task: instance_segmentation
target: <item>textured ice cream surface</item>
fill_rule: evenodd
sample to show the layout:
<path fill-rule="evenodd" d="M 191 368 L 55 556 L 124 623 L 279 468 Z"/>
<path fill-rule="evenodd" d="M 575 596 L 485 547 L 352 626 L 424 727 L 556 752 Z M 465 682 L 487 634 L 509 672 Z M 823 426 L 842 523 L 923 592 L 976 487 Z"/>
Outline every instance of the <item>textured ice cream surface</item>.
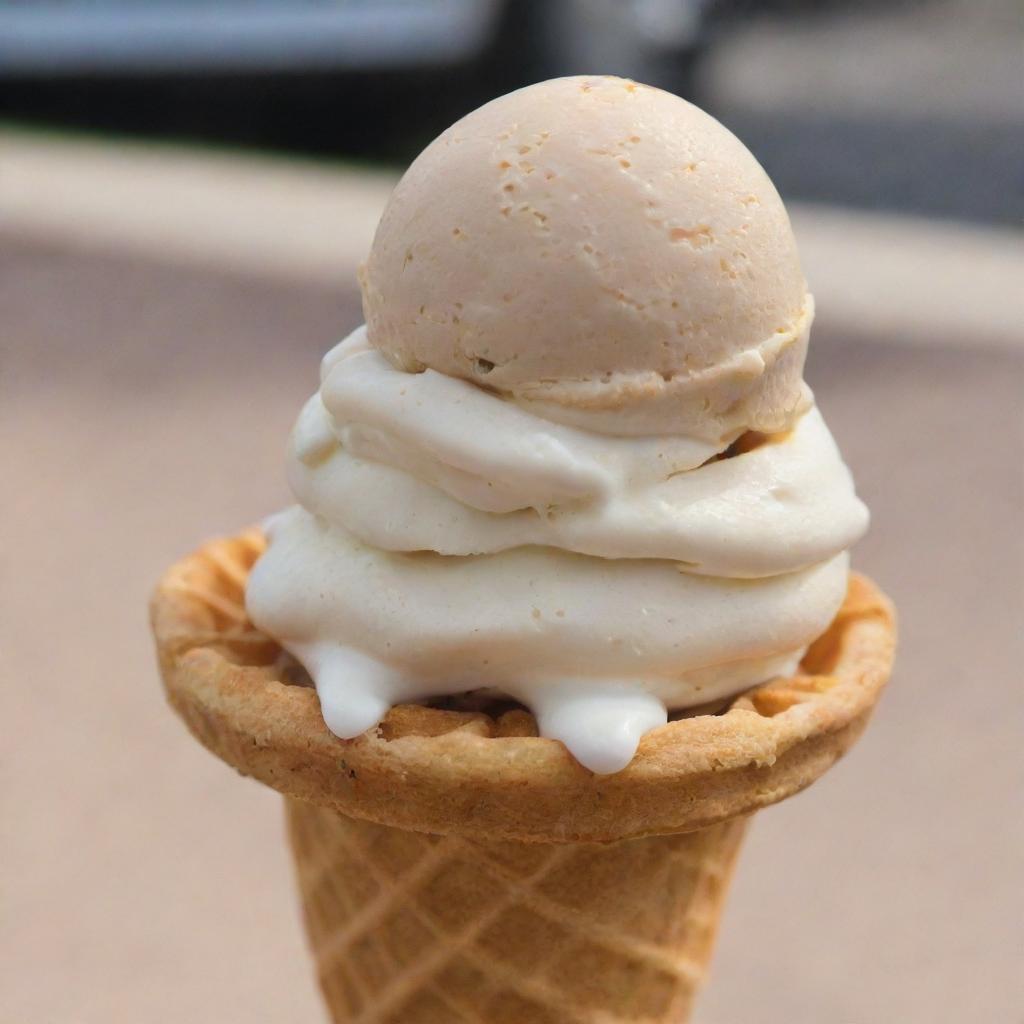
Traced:
<path fill-rule="evenodd" d="M 612 77 L 576 77 L 543 82 L 499 98 L 461 119 L 424 150 L 404 175 L 384 213 L 361 279 L 370 340 L 397 366 L 414 372 L 425 367 L 480 383 L 538 407 L 548 417 L 617 435 L 685 433 L 717 442 L 742 429 L 785 430 L 808 404 L 801 377 L 812 310 L 786 210 L 767 175 L 742 143 L 700 108 L 660 90 Z"/>
<path fill-rule="evenodd" d="M 607 558 L 662 558 L 680 563 L 691 573 L 739 578 L 775 575 L 805 568 L 849 547 L 864 531 L 867 512 L 853 496 L 851 477 L 817 408 L 812 408 L 786 433 L 769 437 L 751 451 L 720 460 L 716 447 L 684 437 L 611 437 L 548 421 L 461 380 L 428 371 L 413 375 L 397 370 L 367 344 L 361 327 L 326 357 L 322 388 L 305 406 L 294 431 L 288 471 L 291 488 L 305 508 L 346 528 L 367 545 L 398 551 L 429 550 L 448 555 L 488 554 L 525 545 L 539 545 Z"/>
<path fill-rule="evenodd" d="M 409 169 L 386 208 L 362 277 L 367 323 L 323 358 L 320 387 L 301 410 L 288 451 L 288 478 L 299 505 L 272 519 L 269 546 L 249 577 L 246 606 L 253 621 L 301 660 L 315 681 L 327 727 L 344 739 L 374 727 L 393 704 L 480 690 L 508 695 L 533 710 L 541 735 L 561 740 L 585 768 L 613 772 L 629 763 L 643 734 L 665 723 L 670 710 L 695 708 L 796 670 L 804 649 L 829 626 L 846 593 L 849 548 L 867 528 L 867 512 L 801 374 L 813 312 L 783 204 L 753 157 L 717 122 L 677 97 L 615 78 L 575 78 L 543 83 L 495 100 L 448 129 Z"/>
<path fill-rule="evenodd" d="M 347 739 L 375 725 L 392 704 L 485 688 L 512 696 L 533 709 L 542 734 L 559 739 L 591 770 L 620 770 L 630 760 L 643 733 L 666 722 L 668 710 L 705 704 L 794 669 L 806 645 L 827 627 L 845 595 L 849 546 L 864 531 L 868 517 L 821 416 L 813 407 L 787 432 L 725 459 L 708 444 L 683 437 L 612 437 L 549 421 L 471 383 L 429 371 L 405 374 L 368 345 L 362 328 L 324 357 L 321 388 L 302 409 L 291 439 L 288 476 L 300 504 L 268 524 L 271 544 L 251 575 L 246 601 L 253 621 L 280 641 L 311 671 L 329 728 Z"/>

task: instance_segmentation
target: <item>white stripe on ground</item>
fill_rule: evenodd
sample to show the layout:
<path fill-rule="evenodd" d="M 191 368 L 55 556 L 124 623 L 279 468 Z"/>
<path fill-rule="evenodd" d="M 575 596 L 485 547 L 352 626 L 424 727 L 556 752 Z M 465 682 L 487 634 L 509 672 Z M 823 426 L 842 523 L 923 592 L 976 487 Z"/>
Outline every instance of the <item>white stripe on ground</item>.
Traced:
<path fill-rule="evenodd" d="M 834 329 L 894 341 L 976 347 L 1024 348 L 1024 236 L 1014 231 L 923 219 L 875 214 L 801 204 L 789 204 L 807 280 L 816 298 L 818 320 Z"/>
<path fill-rule="evenodd" d="M 148 256 L 201 263 L 224 269 L 286 276 L 308 281 L 355 285 L 355 268 L 365 256 L 381 210 L 395 182 L 394 175 L 347 170 L 282 159 L 220 154 L 182 149 L 47 138 L 0 132 L 0 227 L 37 237 L 137 251 Z"/>
<path fill-rule="evenodd" d="M 133 251 L 148 257 L 191 262 L 225 270 L 286 277 L 308 282 L 355 286 L 355 269 L 369 247 L 380 211 L 396 179 L 392 174 L 324 166 L 282 159 L 0 133 L 0 227 L 7 232 L 82 246 Z M 820 320 L 834 330 L 925 344 L 1024 347 L 1022 288 L 1024 252 L 1018 232 L 792 203 L 790 207 L 807 276 L 816 297 Z"/>

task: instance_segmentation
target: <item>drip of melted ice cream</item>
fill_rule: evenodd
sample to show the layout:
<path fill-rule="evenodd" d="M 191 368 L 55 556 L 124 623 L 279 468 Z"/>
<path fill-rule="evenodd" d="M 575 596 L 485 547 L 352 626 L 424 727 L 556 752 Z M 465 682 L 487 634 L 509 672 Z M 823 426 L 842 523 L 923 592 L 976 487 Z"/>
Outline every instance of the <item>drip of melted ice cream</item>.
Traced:
<path fill-rule="evenodd" d="M 266 524 L 271 543 L 250 576 L 246 602 L 253 621 L 295 655 L 314 679 L 327 726 L 340 738 L 352 738 L 375 726 L 393 704 L 482 689 L 501 692 L 533 710 L 541 735 L 561 740 L 582 765 L 600 774 L 618 771 L 631 761 L 642 735 L 666 722 L 668 711 L 714 701 L 795 669 L 808 643 L 826 629 L 846 593 L 847 549 L 865 530 L 868 516 L 820 414 L 811 406 L 786 433 L 731 458 L 716 459 L 736 438 L 707 441 L 675 435 L 615 437 L 548 420 L 518 403 L 438 372 L 403 373 L 367 344 L 362 328 L 324 358 L 320 391 L 304 407 L 292 436 L 288 476 L 299 503 Z"/>

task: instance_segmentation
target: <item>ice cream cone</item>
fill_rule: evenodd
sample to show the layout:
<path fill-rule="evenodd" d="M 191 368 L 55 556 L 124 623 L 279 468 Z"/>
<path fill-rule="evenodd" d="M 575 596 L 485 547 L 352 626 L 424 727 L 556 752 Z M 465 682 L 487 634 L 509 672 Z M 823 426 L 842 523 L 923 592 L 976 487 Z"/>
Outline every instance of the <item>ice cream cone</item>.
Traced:
<path fill-rule="evenodd" d="M 324 994 L 336 1022 L 552 1022 L 684 1021 L 704 973 L 735 854 L 749 813 L 798 792 L 821 775 L 857 740 L 889 676 L 895 640 L 890 602 L 867 580 L 852 575 L 846 602 L 828 631 L 808 650 L 799 675 L 758 687 L 710 713 L 680 718 L 646 735 L 632 764 L 616 775 L 596 776 L 580 766 L 557 741 L 540 738 L 528 712 L 492 704 L 473 711 L 399 705 L 375 731 L 343 742 L 326 730 L 314 691 L 301 670 L 247 620 L 243 596 L 247 572 L 264 545 L 260 534 L 211 543 L 167 572 L 153 599 L 152 620 L 168 698 L 200 741 L 229 764 L 284 793 L 306 917 Z"/>
<path fill-rule="evenodd" d="M 288 800 L 288 820 L 308 933 L 322 990 L 335 1023 L 446 1024 L 459 1021 L 519 1024 L 566 1024 L 601 1021 L 685 1022 L 704 974 L 745 820 L 739 819 L 688 834 L 627 840 L 606 844 L 540 844 L 488 842 L 410 832 L 351 819 L 315 805 Z"/>

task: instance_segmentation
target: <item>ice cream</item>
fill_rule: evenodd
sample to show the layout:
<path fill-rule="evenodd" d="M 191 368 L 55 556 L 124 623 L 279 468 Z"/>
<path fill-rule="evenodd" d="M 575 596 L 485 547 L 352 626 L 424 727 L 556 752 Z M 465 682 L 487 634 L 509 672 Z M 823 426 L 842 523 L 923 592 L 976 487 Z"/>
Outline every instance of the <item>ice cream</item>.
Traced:
<path fill-rule="evenodd" d="M 717 122 L 675 96 L 615 78 L 569 78 L 533 86 L 490 103 L 444 132 L 410 167 L 384 213 L 362 278 L 366 324 L 324 357 L 320 385 L 295 424 L 288 460 L 289 479 L 299 504 L 268 522 L 270 546 L 251 573 L 246 598 L 250 618 L 294 654 L 315 681 L 326 724 L 347 739 L 375 726 L 393 704 L 482 689 L 509 695 L 534 711 L 541 734 L 561 740 L 584 767 L 605 774 L 628 764 L 642 735 L 666 722 L 669 711 L 698 706 L 794 671 L 807 645 L 827 628 L 847 592 L 848 548 L 866 529 L 867 513 L 801 375 L 813 310 L 782 201 L 752 155 Z"/>
<path fill-rule="evenodd" d="M 765 172 L 741 143 L 709 115 L 671 94 L 618 78 L 582 77 L 544 82 L 493 101 L 446 130 L 408 169 L 383 214 L 362 278 L 369 338 L 395 365 L 412 372 L 426 367 L 477 382 L 532 406 L 546 417 L 617 435 L 691 435 L 716 442 L 741 430 L 777 431 L 787 428 L 808 400 L 801 376 L 812 310 L 785 208 Z"/>

